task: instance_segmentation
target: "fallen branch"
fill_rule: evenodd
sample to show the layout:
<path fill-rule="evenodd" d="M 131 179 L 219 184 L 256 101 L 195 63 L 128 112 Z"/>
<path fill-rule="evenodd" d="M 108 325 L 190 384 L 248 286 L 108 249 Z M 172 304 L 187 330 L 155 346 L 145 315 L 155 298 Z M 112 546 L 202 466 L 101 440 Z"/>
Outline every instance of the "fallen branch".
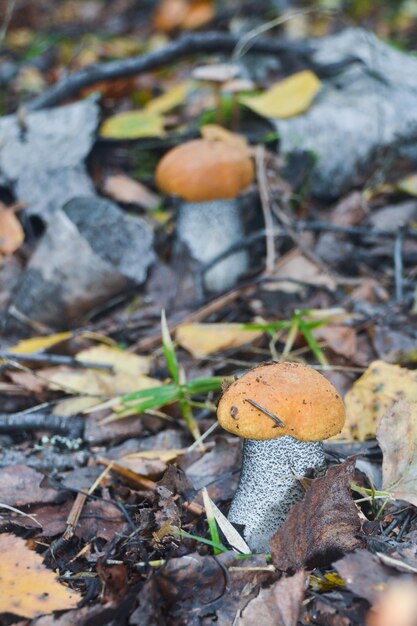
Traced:
<path fill-rule="evenodd" d="M 185 57 L 196 54 L 207 53 L 215 54 L 232 52 L 241 40 L 240 36 L 232 35 L 226 33 L 208 32 L 206 33 L 188 33 L 164 47 L 158 50 L 138 56 L 121 60 L 91 65 L 64 78 L 40 95 L 25 105 L 26 110 L 37 110 L 54 106 L 76 95 L 82 89 L 101 82 L 128 77 L 163 67 Z M 271 39 L 263 39 L 259 38 L 251 43 L 250 53 L 255 54 L 268 54 L 281 57 L 296 63 L 311 67 L 312 62 L 309 58 L 314 48 L 310 42 L 289 41 L 277 38 Z"/>

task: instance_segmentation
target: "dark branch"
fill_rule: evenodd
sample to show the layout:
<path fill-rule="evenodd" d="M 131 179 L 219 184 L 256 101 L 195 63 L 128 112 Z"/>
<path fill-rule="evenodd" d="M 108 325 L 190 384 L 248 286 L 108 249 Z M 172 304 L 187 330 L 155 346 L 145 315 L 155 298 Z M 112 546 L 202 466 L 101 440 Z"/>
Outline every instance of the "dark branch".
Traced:
<path fill-rule="evenodd" d="M 82 417 L 66 417 L 35 412 L 30 413 L 0 414 L 0 434 L 4 434 L 19 433 L 29 431 L 41 431 L 43 430 L 61 434 L 66 434 L 71 438 L 82 438 L 84 429 L 85 421 Z"/>
<path fill-rule="evenodd" d="M 225 53 L 232 52 L 240 40 L 239 36 L 215 32 L 205 33 L 188 33 L 163 48 L 143 55 L 121 60 L 100 64 L 91 65 L 63 79 L 39 96 L 35 98 L 26 105 L 27 110 L 37 110 L 54 106 L 74 96 L 83 88 L 105 81 L 132 76 L 145 72 L 157 69 L 191 55 L 203 53 Z M 307 60 L 315 48 L 310 42 L 296 42 L 275 38 L 273 39 L 256 39 L 251 44 L 250 53 L 263 54 L 270 54 L 310 66 L 312 62 Z"/>

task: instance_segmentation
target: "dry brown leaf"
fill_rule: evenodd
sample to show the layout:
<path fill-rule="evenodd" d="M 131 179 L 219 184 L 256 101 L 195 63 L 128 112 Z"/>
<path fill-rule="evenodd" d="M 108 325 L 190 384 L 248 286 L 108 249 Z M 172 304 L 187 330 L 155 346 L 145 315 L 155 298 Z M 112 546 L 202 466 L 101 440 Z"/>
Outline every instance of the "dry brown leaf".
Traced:
<path fill-rule="evenodd" d="M 326 475 L 313 481 L 303 500 L 291 508 L 287 518 L 283 525 L 272 538 L 270 544 L 273 563 L 280 571 L 296 571 L 306 565 L 311 566 L 328 564 L 340 555 L 360 547 L 361 541 L 356 536 L 360 530 L 360 522 L 356 508 L 351 496 L 350 484 L 352 479 L 355 463 L 355 459 L 348 459 L 345 463 L 329 468 Z"/>
<path fill-rule="evenodd" d="M 361 377 L 356 381 L 351 390 L 345 396 L 346 414 L 346 424 L 339 438 L 353 438 L 362 441 L 366 439 L 375 437 L 378 421 L 397 400 L 403 399 L 411 403 L 417 402 L 417 372 L 378 360 L 373 362 Z"/>
<path fill-rule="evenodd" d="M 104 192 L 116 201 L 129 204 L 134 204 L 149 210 L 155 210 L 159 204 L 159 196 L 151 191 L 141 183 L 123 174 L 107 176 L 104 185 Z"/>
<path fill-rule="evenodd" d="M 217 352 L 241 346 L 250 343 L 254 341 L 262 336 L 262 331 L 255 330 L 251 331 L 243 330 L 241 324 L 199 324 L 185 324 L 180 326 L 176 332 L 176 338 L 180 345 L 196 358 L 208 355 Z"/>
<path fill-rule="evenodd" d="M 339 325 L 325 325 L 314 330 L 313 334 L 316 339 L 320 341 L 325 341 L 327 345 L 333 352 L 346 358 L 351 359 L 355 356 L 357 349 L 357 337 L 355 328 Z"/>
<path fill-rule="evenodd" d="M 209 23 L 214 18 L 215 12 L 215 7 L 212 0 L 193 0 L 189 7 L 186 15 L 181 25 L 183 29 L 190 30 L 197 29 Z"/>
<path fill-rule="evenodd" d="M 48 488 L 43 488 L 41 485 L 45 475 L 25 465 L 19 464 L 16 465 L 11 465 L 0 468 L 0 503 L 6 504 L 17 507 L 22 507 L 41 503 L 44 504 L 58 501 L 63 495 L 54 489 Z"/>
<path fill-rule="evenodd" d="M 283 578 L 276 582 L 270 587 L 261 590 L 258 596 L 249 602 L 243 611 L 241 616 L 236 623 L 239 626 L 272 626 L 296 626 L 298 622 L 298 618 L 302 607 L 306 580 L 306 572 L 302 569 L 294 575 L 295 576 Z"/>
<path fill-rule="evenodd" d="M 20 247 L 24 240 L 24 232 L 20 223 L 14 211 L 6 208 L 0 202 L 0 254 L 7 255 L 11 255 Z"/>
<path fill-rule="evenodd" d="M 377 556 L 371 553 L 367 550 L 363 549 L 347 555 L 333 564 L 335 568 L 344 581 L 347 588 L 356 595 L 365 599 L 371 604 L 377 600 L 381 595 L 385 593 L 388 582 L 392 576 L 392 572 L 385 565 L 381 564 Z"/>
<path fill-rule="evenodd" d="M 383 488 L 389 491 L 395 498 L 409 502 L 417 507 L 417 403 L 410 404 L 403 400 L 399 400 L 380 419 L 377 430 L 377 438 L 383 453 L 383 462 L 382 466 L 383 476 Z"/>
<path fill-rule="evenodd" d="M 13 614 L 28 618 L 34 618 L 60 610 L 66 610 L 75 608 L 80 598 L 76 592 L 70 590 L 59 583 L 54 573 L 43 565 L 43 560 L 41 556 L 28 548 L 26 543 L 23 539 L 10 534 L 0 534 L 0 551 L 2 555 L 0 562 L 0 612 Z"/>
<path fill-rule="evenodd" d="M 282 257 L 278 263 L 273 276 L 282 280 L 275 283 L 271 280 L 265 287 L 268 291 L 274 291 L 278 290 L 290 293 L 296 293 L 304 288 L 304 286 L 291 281 L 300 281 L 304 283 L 323 286 L 333 290 L 336 288 L 336 283 L 330 275 L 324 274 L 321 268 L 320 268 L 311 261 L 302 255 L 298 249 L 294 249 Z M 287 283 L 283 279 L 291 279 Z"/>

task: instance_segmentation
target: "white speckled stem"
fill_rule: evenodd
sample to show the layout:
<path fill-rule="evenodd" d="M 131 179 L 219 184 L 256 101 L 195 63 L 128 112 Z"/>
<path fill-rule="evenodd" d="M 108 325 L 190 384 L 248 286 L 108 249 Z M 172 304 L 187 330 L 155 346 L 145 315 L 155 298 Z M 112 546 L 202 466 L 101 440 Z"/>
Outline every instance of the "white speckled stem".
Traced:
<path fill-rule="evenodd" d="M 241 241 L 244 235 L 243 222 L 239 201 L 234 199 L 227 200 L 216 200 L 204 202 L 183 202 L 180 206 L 177 221 L 177 235 L 179 240 L 187 246 L 193 258 L 203 264 L 208 263 L 224 252 L 232 245 Z M 205 289 L 215 292 L 220 291 L 233 287 L 239 278 L 248 268 L 248 252 L 244 249 L 228 256 L 206 272 L 204 278 Z"/>
<path fill-rule="evenodd" d="M 308 469 L 314 469 L 314 476 L 323 473 L 325 468 L 325 459 L 322 442 L 302 442 L 288 435 L 271 440 L 261 441 L 248 439 L 244 439 L 242 471 L 236 493 L 231 504 L 228 519 L 234 523 L 244 525 L 244 538 L 251 549 L 260 552 L 269 552 L 269 540 L 285 519 L 290 508 L 303 497 L 304 490 L 296 476 L 305 476 Z"/>

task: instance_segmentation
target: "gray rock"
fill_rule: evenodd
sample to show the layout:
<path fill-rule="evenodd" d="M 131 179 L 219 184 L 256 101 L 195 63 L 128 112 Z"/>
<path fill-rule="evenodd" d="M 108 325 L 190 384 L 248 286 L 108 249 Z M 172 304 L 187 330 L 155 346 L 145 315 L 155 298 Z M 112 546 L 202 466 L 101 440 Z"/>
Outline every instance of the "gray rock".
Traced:
<path fill-rule="evenodd" d="M 28 213 L 35 214 L 48 221 L 53 211 L 59 209 L 71 198 L 81 194 L 88 195 L 93 193 L 93 186 L 86 173 L 83 163 L 91 148 L 95 138 L 99 112 L 97 104 L 92 100 L 84 100 L 74 104 L 42 111 L 6 116 L 0 120 L 0 184 L 13 187 L 18 200 L 26 202 Z"/>
<path fill-rule="evenodd" d="M 291 153 L 302 150 L 312 152 L 318 157 L 311 176 L 311 190 L 315 195 L 325 197 L 337 197 L 353 186 L 366 172 L 373 157 L 381 150 L 389 149 L 395 154 L 401 151 L 417 162 L 417 59 L 393 48 L 378 39 L 373 33 L 357 28 L 352 28 L 335 35 L 323 38 L 316 42 L 312 60 L 319 69 L 335 63 L 342 63 L 353 56 L 358 60 L 324 83 L 322 90 L 311 107 L 305 114 L 289 119 L 273 121 L 280 136 L 280 145 L 283 153 Z"/>
<path fill-rule="evenodd" d="M 87 173 L 84 164 L 74 167 L 62 168 L 55 170 L 34 170 L 30 168 L 21 173 L 15 185 L 15 193 L 19 200 L 25 203 L 27 207 L 25 210 L 28 215 L 35 215 L 41 217 L 44 221 L 48 222 L 55 211 L 61 209 L 68 201 L 77 196 L 91 196 L 95 195 L 94 187 L 90 178 Z"/>
<path fill-rule="evenodd" d="M 92 311 L 110 299 L 136 284 L 144 282 L 149 267 L 155 258 L 152 247 L 153 235 L 142 218 L 128 218 L 114 203 L 96 198 L 80 198 L 70 201 L 63 210 L 56 211 L 33 255 L 18 287 L 13 302 L 14 311 L 34 320 L 55 328 L 66 328 L 77 323 Z"/>

